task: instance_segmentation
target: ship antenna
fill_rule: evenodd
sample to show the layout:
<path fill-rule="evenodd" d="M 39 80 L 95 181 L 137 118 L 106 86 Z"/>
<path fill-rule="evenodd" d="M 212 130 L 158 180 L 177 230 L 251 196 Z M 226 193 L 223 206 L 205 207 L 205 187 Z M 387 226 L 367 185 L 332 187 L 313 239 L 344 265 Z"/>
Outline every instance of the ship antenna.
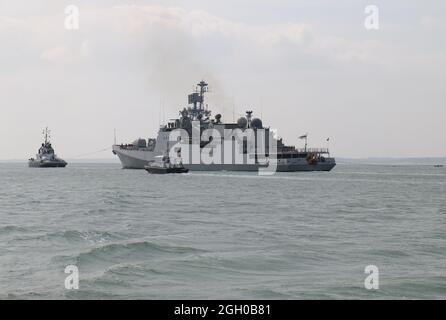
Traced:
<path fill-rule="evenodd" d="M 162 108 L 162 98 L 160 98 L 158 112 L 158 125 L 160 128 L 162 124 L 161 123 L 161 114 L 162 110 L 161 112 Z"/>
<path fill-rule="evenodd" d="M 260 102 L 261 112 L 260 117 L 262 120 L 263 116 L 263 100 L 264 99 L 260 98 Z"/>
<path fill-rule="evenodd" d="M 165 105 L 164 100 L 163 98 L 162 105 L 162 112 L 163 122 L 163 126 L 165 123 Z"/>
<path fill-rule="evenodd" d="M 308 133 L 306 133 L 306 134 L 299 137 L 299 139 L 304 139 L 305 141 L 305 147 L 304 151 L 307 152 L 308 138 Z"/>
<path fill-rule="evenodd" d="M 233 124 L 235 121 L 235 104 L 234 97 L 232 97 L 232 114 Z"/>
<path fill-rule="evenodd" d="M 50 137 L 50 130 L 49 132 L 48 127 L 46 127 L 43 131 L 42 133 L 44 134 L 45 142 L 46 145 L 49 141 Z"/>

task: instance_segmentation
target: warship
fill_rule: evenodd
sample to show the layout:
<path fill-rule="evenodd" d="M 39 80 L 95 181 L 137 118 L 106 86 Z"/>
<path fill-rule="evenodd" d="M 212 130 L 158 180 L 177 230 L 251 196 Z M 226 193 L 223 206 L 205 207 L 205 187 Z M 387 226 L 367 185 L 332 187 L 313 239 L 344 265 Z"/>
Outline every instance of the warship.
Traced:
<path fill-rule="evenodd" d="M 179 129 L 193 136 L 194 125 L 198 123 L 200 137 L 208 129 L 217 130 L 221 141 L 233 139 L 226 134 L 227 130 L 237 130 L 244 132 L 250 129 L 256 132 L 263 130 L 266 137 L 270 136 L 272 131 L 269 127 L 264 127 L 262 120 L 253 116 L 253 111 L 247 111 L 245 116 L 240 118 L 234 123 L 226 123 L 222 121 L 222 117 L 219 113 L 214 117 L 205 102 L 205 95 L 208 91 L 208 84 L 202 80 L 197 86 L 194 92 L 188 96 L 188 106 L 179 111 L 179 118 L 171 120 L 165 125 L 160 126 L 157 137 L 146 139 L 140 138 L 129 144 L 113 144 L 112 149 L 113 153 L 118 156 L 124 169 L 144 169 L 159 156 L 165 156 L 176 145 L 176 141 L 171 141 L 170 134 L 175 130 Z M 272 162 L 275 166 L 275 171 L 282 172 L 309 171 L 330 171 L 336 166 L 335 158 L 331 157 L 328 148 L 307 148 L 307 135 L 299 137 L 305 140 L 305 147 L 301 149 L 283 144 L 282 138 L 274 138 L 275 148 L 269 147 L 269 141 L 259 141 L 256 134 L 256 140 L 254 144 L 249 146 L 242 142 L 241 152 L 244 157 L 242 163 L 236 162 L 232 154 L 230 161 L 219 161 L 215 163 L 205 163 L 202 159 L 198 162 L 190 161 L 190 157 L 183 162 L 186 169 L 193 171 L 257 171 L 261 168 L 268 167 Z M 198 145 L 201 150 L 211 145 L 213 137 L 209 137 L 208 141 L 197 141 L 190 138 L 189 145 Z M 260 154 L 256 151 L 259 145 L 266 146 L 266 152 Z M 226 159 L 223 147 L 221 153 L 221 159 Z M 181 153 L 181 147 L 177 152 Z"/>
<path fill-rule="evenodd" d="M 50 131 L 46 127 L 43 132 L 44 137 L 44 141 L 38 151 L 35 158 L 29 159 L 28 163 L 29 167 L 42 168 L 66 167 L 67 162 L 57 157 L 50 141 Z"/>

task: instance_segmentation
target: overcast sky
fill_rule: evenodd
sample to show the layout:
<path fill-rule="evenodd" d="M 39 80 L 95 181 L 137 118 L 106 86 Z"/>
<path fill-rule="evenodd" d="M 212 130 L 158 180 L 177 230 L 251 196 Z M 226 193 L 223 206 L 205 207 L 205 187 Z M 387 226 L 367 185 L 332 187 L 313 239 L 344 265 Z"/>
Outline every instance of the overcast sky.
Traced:
<path fill-rule="evenodd" d="M 446 1 L 272 0 L 178 1 L 48 0 L 44 1 L 2 0 L 0 10 L 0 159 L 26 159 L 34 155 L 41 141 L 41 129 L 46 126 L 51 127 L 56 152 L 63 157 L 113 158 L 111 151 L 84 156 L 112 145 L 114 127 L 120 142 L 129 142 L 138 137 L 155 137 L 160 122 L 177 116 L 194 84 L 203 79 L 210 83 L 209 105 L 215 113 L 223 113 L 224 120 L 231 121 L 250 108 L 267 125 L 277 129 L 287 143 L 301 145 L 298 136 L 308 132 L 311 147 L 326 147 L 326 137 L 331 137 L 330 147 L 333 154 L 340 157 L 377 157 L 446 156 L 446 36 Z M 372 4 L 380 8 L 380 30 L 366 30 L 364 8 Z M 79 30 L 66 30 L 65 25 L 65 7 L 71 4 L 79 6 Z"/>

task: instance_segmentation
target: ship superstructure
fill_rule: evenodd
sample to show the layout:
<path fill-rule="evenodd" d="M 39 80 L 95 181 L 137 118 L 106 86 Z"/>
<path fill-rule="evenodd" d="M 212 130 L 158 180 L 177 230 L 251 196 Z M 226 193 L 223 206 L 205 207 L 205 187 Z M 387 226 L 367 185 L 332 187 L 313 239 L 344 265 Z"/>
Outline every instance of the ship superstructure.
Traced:
<path fill-rule="evenodd" d="M 276 171 L 288 172 L 297 171 L 330 171 L 336 164 L 335 159 L 330 156 L 328 149 L 314 149 L 308 148 L 298 149 L 293 146 L 286 146 L 281 139 L 275 139 L 276 148 L 272 148 L 271 141 L 266 138 L 271 136 L 270 128 L 264 127 L 261 119 L 253 117 L 253 111 L 247 111 L 246 116 L 239 118 L 236 123 L 226 123 L 222 121 L 222 117 L 219 113 L 212 118 L 212 113 L 205 104 L 205 94 L 208 90 L 208 83 L 201 81 L 194 92 L 188 96 L 188 106 L 179 111 L 179 118 L 172 120 L 160 127 L 157 138 L 145 140 L 140 138 L 130 144 L 113 145 L 113 152 L 120 158 L 123 168 L 142 169 L 157 156 L 167 155 L 178 143 L 169 138 L 172 132 L 179 129 L 189 137 L 189 145 L 199 147 L 199 149 L 208 148 L 213 153 L 212 146 L 220 143 L 221 150 L 217 161 L 210 163 L 203 161 L 193 161 L 193 152 L 184 152 L 184 147 L 179 149 L 185 167 L 192 171 L 256 171 L 273 163 L 277 167 Z M 249 131 L 254 133 L 254 140 L 253 144 L 240 143 L 238 152 L 243 156 L 243 161 L 238 162 L 234 150 L 225 150 L 225 141 L 234 138 L 227 133 L 235 130 L 245 133 Z M 210 128 L 215 135 L 203 140 L 194 140 L 194 131 L 200 138 Z M 264 132 L 265 139 L 259 140 L 257 132 Z M 263 152 L 258 152 L 260 144 L 263 146 Z M 228 158 L 229 151 L 233 152 Z"/>

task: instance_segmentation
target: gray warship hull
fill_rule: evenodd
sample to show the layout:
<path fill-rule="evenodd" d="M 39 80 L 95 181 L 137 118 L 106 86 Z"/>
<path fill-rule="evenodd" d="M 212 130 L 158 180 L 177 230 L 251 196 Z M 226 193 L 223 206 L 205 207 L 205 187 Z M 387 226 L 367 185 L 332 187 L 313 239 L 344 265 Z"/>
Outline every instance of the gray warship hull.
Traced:
<path fill-rule="evenodd" d="M 142 150 L 130 150 L 121 148 L 119 145 L 113 145 L 113 153 L 118 156 L 124 169 L 145 169 L 146 166 L 155 159 L 156 153 L 152 151 Z M 336 165 L 334 158 L 326 158 L 324 162 L 320 162 L 316 164 L 308 164 L 306 159 L 297 159 L 292 163 L 278 163 L 276 172 L 298 172 L 321 171 L 331 171 Z M 184 164 L 184 167 L 192 171 L 234 171 L 257 172 L 261 168 L 267 166 L 259 164 Z"/>
<path fill-rule="evenodd" d="M 113 145 L 112 149 L 114 154 L 117 155 L 121 163 L 123 169 L 143 169 L 152 161 L 153 161 L 156 155 L 154 151 L 138 150 L 129 150 L 121 148 L 119 145 Z"/>

